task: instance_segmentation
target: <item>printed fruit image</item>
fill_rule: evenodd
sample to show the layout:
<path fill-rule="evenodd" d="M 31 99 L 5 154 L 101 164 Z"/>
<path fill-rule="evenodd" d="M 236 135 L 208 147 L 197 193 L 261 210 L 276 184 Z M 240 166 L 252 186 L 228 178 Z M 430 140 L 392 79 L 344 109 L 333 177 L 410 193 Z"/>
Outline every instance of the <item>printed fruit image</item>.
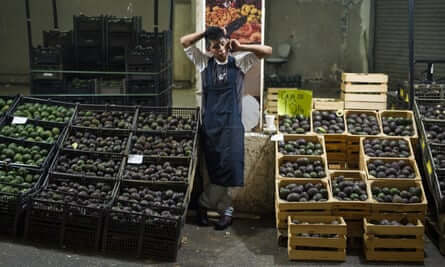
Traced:
<path fill-rule="evenodd" d="M 23 103 L 18 106 L 13 115 L 14 116 L 19 116 L 34 120 L 48 121 L 53 122 L 64 123 L 68 122 L 71 118 L 74 112 L 74 108 L 72 107 L 68 108 L 68 107 L 53 105 L 37 103 Z"/>

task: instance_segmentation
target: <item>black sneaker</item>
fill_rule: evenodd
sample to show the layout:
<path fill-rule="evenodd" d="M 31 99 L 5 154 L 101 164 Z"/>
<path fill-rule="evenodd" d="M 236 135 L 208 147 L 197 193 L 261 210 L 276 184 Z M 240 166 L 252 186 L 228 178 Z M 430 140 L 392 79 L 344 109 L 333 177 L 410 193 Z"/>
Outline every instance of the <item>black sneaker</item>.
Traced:
<path fill-rule="evenodd" d="M 223 215 L 220 219 L 215 225 L 215 230 L 223 230 L 227 229 L 231 224 L 232 226 L 232 216 L 224 215 Z"/>

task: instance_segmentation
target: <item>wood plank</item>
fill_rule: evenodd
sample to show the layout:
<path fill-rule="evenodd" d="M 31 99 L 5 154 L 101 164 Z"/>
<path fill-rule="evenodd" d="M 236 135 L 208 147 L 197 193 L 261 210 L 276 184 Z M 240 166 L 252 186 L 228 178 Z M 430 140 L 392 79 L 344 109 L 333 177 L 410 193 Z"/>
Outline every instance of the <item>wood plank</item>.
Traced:
<path fill-rule="evenodd" d="M 346 83 L 342 83 L 340 87 L 341 91 L 347 93 L 385 93 L 389 90 L 387 84 L 358 84 Z"/>
<path fill-rule="evenodd" d="M 327 251 L 301 250 L 297 250 L 290 248 L 288 248 L 288 258 L 291 260 L 308 260 L 329 261 L 344 261 L 346 257 L 346 253 L 345 249 L 343 249 L 339 251 Z"/>
<path fill-rule="evenodd" d="M 365 102 L 387 102 L 387 95 L 383 93 L 381 94 L 361 94 L 345 93 L 347 94 L 342 94 L 344 100 L 347 101 L 352 102 L 350 101 Z"/>
<path fill-rule="evenodd" d="M 370 235 L 367 235 L 368 241 L 370 244 L 371 242 L 371 247 L 376 248 L 409 248 L 424 249 L 424 242 L 423 238 L 414 239 L 402 238 L 378 238 L 374 236 Z"/>
<path fill-rule="evenodd" d="M 274 94 L 268 94 L 267 96 L 267 100 L 269 101 L 273 101 L 273 102 L 278 100 L 278 95 Z"/>
<path fill-rule="evenodd" d="M 289 239 L 289 243 L 287 244 L 293 247 L 298 246 L 316 247 L 320 247 L 344 249 L 346 248 L 346 239 L 344 235 L 338 238 L 325 238 L 305 237 L 301 237 L 291 236 Z"/>
<path fill-rule="evenodd" d="M 407 252 L 391 251 L 374 251 L 367 249 L 365 252 L 366 259 L 369 261 L 379 261 L 402 262 L 423 262 L 424 260 L 424 252 L 423 250 Z"/>
<path fill-rule="evenodd" d="M 383 110 L 387 108 L 387 104 L 386 103 L 376 102 L 345 102 L 345 109 L 349 109 L 368 110 Z"/>
<path fill-rule="evenodd" d="M 329 98 L 314 98 L 313 101 L 313 107 L 314 109 L 323 110 L 335 110 L 344 109 L 344 101 L 340 100 L 341 99 Z"/>
<path fill-rule="evenodd" d="M 388 83 L 388 75 L 381 73 L 342 73 L 342 81 L 346 82 L 367 83 Z"/>

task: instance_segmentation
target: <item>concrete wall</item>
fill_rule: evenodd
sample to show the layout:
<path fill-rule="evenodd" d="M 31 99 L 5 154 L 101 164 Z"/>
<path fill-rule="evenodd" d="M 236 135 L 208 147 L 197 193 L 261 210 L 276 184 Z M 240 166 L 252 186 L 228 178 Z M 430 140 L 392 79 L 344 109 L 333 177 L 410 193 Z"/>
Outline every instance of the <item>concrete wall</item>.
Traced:
<path fill-rule="evenodd" d="M 274 1 L 268 0 L 266 8 L 266 43 L 275 47 L 281 42 L 285 41 L 291 44 L 292 50 L 288 63 L 282 67 L 280 73 L 287 74 L 301 74 L 310 88 L 325 87 L 331 87 L 336 85 L 338 72 L 346 71 L 353 72 L 366 72 L 368 68 L 368 50 L 371 0 L 284 0 Z M 270 66 L 266 66 L 266 71 L 271 71 Z"/>
<path fill-rule="evenodd" d="M 25 0 L 2 0 L 0 11 L 0 82 L 28 82 L 28 73 L 29 67 L 27 41 L 27 33 L 25 17 Z M 84 0 L 58 0 L 59 28 L 63 30 L 71 30 L 73 27 L 73 15 L 82 13 L 88 15 L 111 14 L 117 16 L 126 16 L 137 15 L 143 17 L 143 29 L 152 31 L 153 27 L 154 14 L 153 9 L 153 0 L 96 0 L 92 1 Z M 32 24 L 32 32 L 34 45 L 42 44 L 42 30 L 48 30 L 53 27 L 52 20 L 52 11 L 51 0 L 30 0 Z M 185 13 L 186 9 L 191 9 L 191 0 L 176 0 L 178 7 L 178 12 L 176 12 L 176 25 L 183 25 L 178 30 L 187 31 L 193 28 L 190 17 L 185 14 L 191 14 L 191 10 Z M 159 20 L 160 28 L 166 30 L 169 25 L 169 1 L 165 0 L 159 1 L 160 7 Z M 180 55 L 174 57 L 174 64 L 182 67 L 180 70 L 174 69 L 181 74 L 192 75 L 188 73 L 184 56 Z M 174 47 L 180 47 L 177 35 L 175 35 Z"/>

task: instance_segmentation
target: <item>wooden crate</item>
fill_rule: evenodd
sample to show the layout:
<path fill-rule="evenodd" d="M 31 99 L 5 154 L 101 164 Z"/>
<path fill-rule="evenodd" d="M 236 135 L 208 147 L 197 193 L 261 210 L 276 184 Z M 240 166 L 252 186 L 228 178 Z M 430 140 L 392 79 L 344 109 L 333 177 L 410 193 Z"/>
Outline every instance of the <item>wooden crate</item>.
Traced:
<path fill-rule="evenodd" d="M 401 190 L 409 188 L 411 186 L 419 187 L 421 190 L 421 203 L 410 203 L 406 204 L 402 203 L 393 203 L 379 202 L 371 196 L 372 205 L 371 203 L 371 211 L 373 215 L 404 215 L 408 217 L 417 218 L 424 222 L 425 215 L 427 210 L 427 202 L 424 190 L 421 181 L 392 181 L 376 180 L 372 180 L 367 182 L 369 183 L 371 192 L 372 192 L 374 186 L 379 186 L 380 188 L 387 187 L 395 187 Z"/>
<path fill-rule="evenodd" d="M 310 215 L 325 214 L 326 212 L 331 213 L 332 192 L 330 190 L 327 179 L 282 179 L 277 181 L 276 182 L 276 198 L 276 211 L 279 212 L 285 211 L 288 212 L 294 212 L 299 214 Z M 328 192 L 328 201 L 320 202 L 291 202 L 283 200 L 279 197 L 279 189 L 282 187 L 293 183 L 299 185 L 309 183 L 323 183 Z"/>
<path fill-rule="evenodd" d="M 363 219 L 364 231 L 364 251 L 367 260 L 372 261 L 422 262 L 424 259 L 424 227 L 421 221 L 417 219 L 411 219 L 407 218 L 409 222 L 413 223 L 416 226 L 408 226 L 378 225 L 372 224 L 372 219 L 380 220 L 384 218 L 393 220 L 394 219 L 387 216 L 372 216 Z M 397 217 L 394 218 L 398 221 Z"/>
<path fill-rule="evenodd" d="M 313 98 L 313 107 L 314 109 L 323 110 L 343 110 L 344 108 L 344 101 L 343 101 L 339 99 L 331 98 Z"/>
<path fill-rule="evenodd" d="M 345 201 L 336 199 L 334 195 L 333 180 L 339 176 L 344 176 L 346 181 L 362 181 L 367 183 L 366 173 L 359 171 L 330 171 L 330 185 L 333 196 L 332 209 L 332 214 L 335 216 L 341 216 L 345 219 L 360 219 L 371 214 L 371 203 L 372 205 L 371 197 L 371 193 L 370 188 L 368 184 L 366 190 L 368 197 L 367 201 Z"/>
<path fill-rule="evenodd" d="M 277 115 L 278 113 L 278 108 L 277 104 L 278 100 L 278 91 L 281 90 L 287 90 L 284 88 L 268 88 L 267 91 L 267 97 L 265 102 L 266 104 L 266 108 L 269 114 L 272 114 Z"/>
<path fill-rule="evenodd" d="M 283 141 L 285 142 L 290 141 L 294 141 L 300 139 L 304 139 L 308 141 L 310 141 L 314 143 L 318 143 L 322 145 L 323 154 L 318 156 L 322 157 L 326 157 L 326 148 L 323 136 L 315 135 L 284 135 L 283 137 Z M 275 146 L 276 148 L 276 159 L 277 159 L 284 156 L 294 157 L 295 156 L 307 156 L 305 155 L 285 155 L 279 152 L 279 142 L 276 142 Z"/>
<path fill-rule="evenodd" d="M 289 216 L 288 235 L 288 256 L 290 260 L 306 260 L 329 261 L 344 261 L 346 257 L 346 223 L 342 217 L 334 216 Z M 306 237 L 296 236 L 301 233 L 320 234 L 320 235 L 324 234 L 337 235 L 337 237 Z M 292 221 L 295 219 L 310 223 L 308 224 L 294 224 Z M 332 220 L 339 220 L 341 223 L 337 225 L 329 224 Z"/>
<path fill-rule="evenodd" d="M 344 123 L 344 129 L 343 133 L 333 133 L 335 134 L 330 133 L 326 133 L 322 134 L 323 133 L 317 133 L 314 125 L 313 112 L 316 110 L 313 110 L 311 114 L 311 128 L 314 133 L 318 135 L 329 136 L 340 136 L 346 134 L 346 125 L 345 114 L 343 113 L 342 115 Z M 322 109 L 317 109 L 317 111 L 336 111 L 331 109 L 320 110 Z"/>
<path fill-rule="evenodd" d="M 312 132 L 312 127 L 310 127 L 309 131 L 302 134 L 292 134 L 281 132 L 279 128 L 280 128 L 280 119 L 281 121 L 283 116 L 277 116 L 278 118 L 277 117 L 277 122 L 276 122 L 278 127 L 277 128 L 277 132 L 282 134 L 285 135 L 311 135 L 313 131 Z M 310 114 L 309 121 L 309 125 L 312 126 L 312 122 L 311 124 L 312 119 L 311 112 Z"/>
<path fill-rule="evenodd" d="M 362 160 L 361 166 L 364 166 L 364 170 L 367 176 L 370 181 L 374 180 L 381 181 L 395 181 L 393 182 L 406 181 L 408 182 L 413 181 L 421 181 L 421 176 L 416 162 L 415 159 L 411 159 L 389 158 L 375 158 L 363 157 Z M 369 173 L 368 166 L 367 166 L 369 162 L 375 160 L 381 160 L 386 163 L 386 162 L 390 162 L 402 160 L 407 161 L 413 169 L 415 173 L 415 178 L 377 178 Z"/>
<path fill-rule="evenodd" d="M 341 136 L 340 134 L 334 135 L 329 134 L 324 136 L 327 155 L 328 162 L 335 161 L 346 161 L 346 140 L 347 136 L 343 134 Z"/>
<path fill-rule="evenodd" d="M 345 219 L 345 220 L 347 224 L 347 237 L 350 238 L 358 238 L 362 239 L 363 237 L 363 218 L 358 218 L 354 219 Z"/>
<path fill-rule="evenodd" d="M 379 110 L 386 109 L 387 102 L 388 76 L 384 74 L 371 74 L 349 73 L 342 73 L 341 95 L 341 99 L 344 100 L 345 109 L 360 109 Z"/>
<path fill-rule="evenodd" d="M 379 116 L 381 120 L 382 130 L 383 137 L 384 136 L 388 136 L 390 135 L 386 135 L 383 131 L 383 117 L 401 117 L 411 119 L 413 124 L 414 135 L 410 136 L 409 137 L 412 143 L 414 144 L 418 142 L 418 133 L 417 126 L 415 121 L 414 114 L 412 111 L 404 110 L 383 110 L 379 112 Z"/>
<path fill-rule="evenodd" d="M 276 158 L 275 176 L 277 180 L 284 179 L 296 180 L 303 179 L 311 180 L 316 182 L 323 179 L 327 179 L 329 177 L 328 174 L 328 167 L 326 157 L 322 156 L 281 156 L 283 157 Z M 320 160 L 324 166 L 324 170 L 326 175 L 322 178 L 314 178 L 294 177 L 284 177 L 280 175 L 280 166 L 285 163 L 288 162 L 294 162 L 302 158 L 307 158 L 311 161 L 313 161 Z"/>
<path fill-rule="evenodd" d="M 370 158 L 370 156 L 366 155 L 364 149 L 364 141 L 367 140 L 372 140 L 376 139 L 385 140 L 390 140 L 390 141 L 394 140 L 396 141 L 403 140 L 407 142 L 409 147 L 410 152 L 410 156 L 408 157 L 403 158 L 397 157 L 388 157 L 386 158 L 397 159 L 411 159 L 415 160 L 415 154 L 409 138 L 405 137 L 395 137 L 386 136 L 382 137 L 362 137 L 359 144 L 360 144 L 360 153 L 363 158 Z M 374 159 L 378 159 L 382 157 L 373 157 Z"/>
<path fill-rule="evenodd" d="M 358 149 L 360 138 L 363 137 L 372 137 L 381 136 L 382 134 L 382 130 L 381 121 L 377 112 L 370 110 L 346 110 L 345 113 L 346 129 L 348 137 L 347 136 L 347 141 L 349 145 L 356 145 Z M 349 114 L 361 114 L 364 113 L 369 115 L 373 115 L 376 117 L 379 128 L 380 131 L 378 135 L 357 135 L 349 133 L 347 119 Z"/>

